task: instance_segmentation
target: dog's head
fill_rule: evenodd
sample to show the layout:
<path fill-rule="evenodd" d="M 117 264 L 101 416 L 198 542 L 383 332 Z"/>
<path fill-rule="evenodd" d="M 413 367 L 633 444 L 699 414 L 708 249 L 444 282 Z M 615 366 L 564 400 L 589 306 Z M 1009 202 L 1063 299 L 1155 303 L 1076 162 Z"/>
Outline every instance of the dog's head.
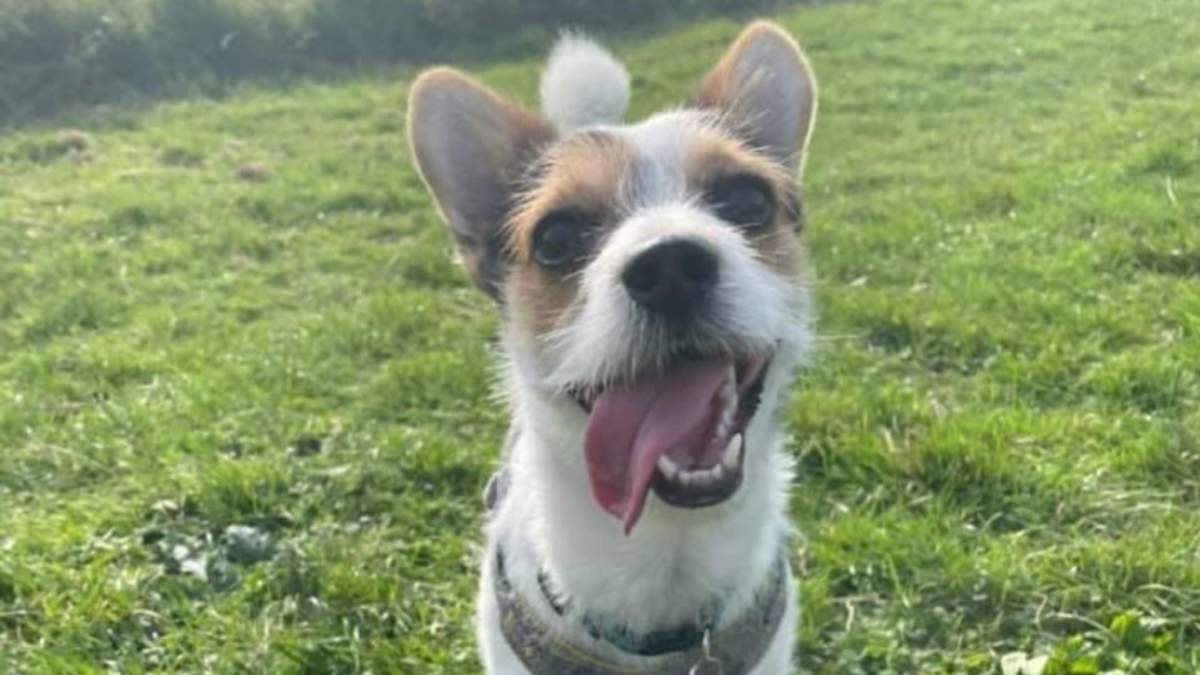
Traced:
<path fill-rule="evenodd" d="M 542 78 L 543 117 L 519 107 L 456 70 L 440 68 L 427 71 L 412 85 L 408 137 L 420 171 L 452 231 L 459 254 L 476 284 L 498 301 L 503 314 L 506 345 L 514 365 L 519 404 L 535 411 L 540 436 L 583 457 L 596 503 L 622 520 L 627 531 L 637 522 L 650 489 L 670 505 L 698 508 L 724 502 L 749 481 L 743 467 L 761 417 L 769 417 L 795 363 L 808 344 L 809 299 L 799 234 L 803 221 L 798 179 L 816 112 L 815 78 L 796 43 L 776 25 L 761 21 L 748 27 L 701 82 L 690 107 L 667 110 L 631 126 L 620 124 L 629 98 L 627 73 L 607 52 L 583 38 L 568 36 L 559 43 Z"/>

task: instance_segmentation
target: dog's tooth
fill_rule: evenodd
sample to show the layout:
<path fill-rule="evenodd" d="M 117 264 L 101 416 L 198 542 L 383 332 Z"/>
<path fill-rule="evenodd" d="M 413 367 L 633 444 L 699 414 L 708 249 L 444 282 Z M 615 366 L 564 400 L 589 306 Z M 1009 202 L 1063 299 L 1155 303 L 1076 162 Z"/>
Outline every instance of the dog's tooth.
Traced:
<path fill-rule="evenodd" d="M 668 455 L 661 455 L 657 462 L 657 467 L 664 477 L 670 480 L 674 480 L 680 473 L 680 468 Z"/>
<path fill-rule="evenodd" d="M 722 454 L 721 465 L 730 470 L 736 469 L 740 461 L 741 450 L 743 439 L 742 434 L 738 433 L 733 436 L 730 440 Z"/>
<path fill-rule="evenodd" d="M 719 463 L 705 471 L 705 477 L 707 482 L 711 484 L 718 483 L 723 478 L 724 470 Z"/>

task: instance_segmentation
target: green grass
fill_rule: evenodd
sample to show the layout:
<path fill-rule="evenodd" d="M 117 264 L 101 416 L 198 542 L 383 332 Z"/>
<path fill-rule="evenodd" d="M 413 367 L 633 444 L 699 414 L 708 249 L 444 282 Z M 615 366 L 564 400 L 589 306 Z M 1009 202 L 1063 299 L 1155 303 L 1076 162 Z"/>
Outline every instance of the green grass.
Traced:
<path fill-rule="evenodd" d="M 70 106 L 139 103 L 150 97 L 221 96 L 237 82 L 273 83 L 276 87 L 303 79 L 334 80 L 354 68 L 445 59 L 448 55 L 515 58 L 541 50 L 563 24 L 607 32 L 634 29 L 643 33 L 705 17 L 760 12 L 810 0 L 592 0 L 565 3 L 554 0 L 256 0 L 3 0 L 0 4 L 0 129 L 57 113 Z"/>
<path fill-rule="evenodd" d="M 278 672 L 477 673 L 470 622 L 482 517 L 478 493 L 496 458 L 506 416 L 490 397 L 494 312 L 451 262 L 448 242 L 408 161 L 402 133 L 406 73 L 277 92 L 246 90 L 224 102 L 190 101 L 147 110 L 102 109 L 60 122 L 86 135 L 34 127 L 0 137 L 0 673 Z M 805 7 L 778 16 L 806 45 L 822 81 L 822 110 L 808 171 L 809 236 L 821 310 L 822 354 L 801 379 L 788 421 L 800 467 L 792 508 L 805 539 L 794 555 L 805 603 L 797 665 L 811 673 L 1000 673 L 1002 658 L 1050 656 L 1045 673 L 1192 673 L 1200 671 L 1200 133 L 1200 18 L 1192 0 L 898 1 Z M 679 99 L 738 31 L 735 23 L 713 22 L 617 49 L 633 68 L 638 115 Z M 482 75 L 502 89 L 532 95 L 536 62 L 497 63 Z M 268 168 L 264 182 L 234 178 L 248 162 Z"/>

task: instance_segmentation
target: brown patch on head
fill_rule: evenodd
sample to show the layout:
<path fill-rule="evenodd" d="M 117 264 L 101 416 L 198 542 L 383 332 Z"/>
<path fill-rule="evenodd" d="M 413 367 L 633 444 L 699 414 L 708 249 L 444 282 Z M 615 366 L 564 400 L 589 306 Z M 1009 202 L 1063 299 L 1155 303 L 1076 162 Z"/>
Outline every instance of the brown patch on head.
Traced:
<path fill-rule="evenodd" d="M 778 163 L 750 149 L 741 141 L 715 133 L 707 133 L 692 140 L 685 158 L 685 172 L 689 186 L 702 193 L 721 179 L 742 175 L 755 176 L 768 186 L 776 203 L 774 219 L 769 225 L 747 234 L 747 238 L 765 264 L 781 274 L 796 275 L 801 271 L 801 253 L 797 234 L 802 224 L 798 188 L 793 177 Z"/>
<path fill-rule="evenodd" d="M 529 185 L 520 197 L 506 227 L 509 247 L 517 264 L 532 262 L 533 233 L 541 219 L 552 212 L 568 210 L 589 215 L 596 221 L 610 221 L 633 163 L 633 151 L 623 139 L 605 132 L 585 132 L 570 138 L 548 150 L 532 173 Z"/>
<path fill-rule="evenodd" d="M 579 215 L 579 226 L 588 228 L 589 256 L 619 219 L 621 199 L 634 162 L 634 150 L 620 137 L 600 131 L 588 131 L 570 137 L 547 151 L 529 178 L 529 184 L 506 224 L 506 239 L 512 262 L 505 295 L 513 311 L 512 318 L 525 323 L 539 336 L 564 326 L 566 315 L 578 292 L 578 272 L 584 261 L 563 270 L 545 270 L 535 259 L 533 245 L 538 226 L 550 214 L 568 212 Z"/>

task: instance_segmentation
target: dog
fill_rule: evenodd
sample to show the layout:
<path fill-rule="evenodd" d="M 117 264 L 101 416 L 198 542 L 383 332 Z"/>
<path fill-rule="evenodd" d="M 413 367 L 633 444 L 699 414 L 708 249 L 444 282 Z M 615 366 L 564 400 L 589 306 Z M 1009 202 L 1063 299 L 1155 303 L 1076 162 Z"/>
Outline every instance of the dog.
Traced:
<path fill-rule="evenodd" d="M 488 491 L 491 508 L 477 606 L 477 635 L 485 670 L 494 675 L 657 673 L 777 674 L 789 671 L 798 609 L 789 557 L 788 492 L 793 469 L 780 419 L 789 386 L 813 343 L 809 269 L 801 240 L 804 219 L 800 178 L 817 111 L 817 84 L 807 59 L 788 33 L 769 21 L 749 24 L 699 84 L 689 105 L 665 110 L 632 125 L 623 122 L 630 95 L 629 75 L 610 53 L 585 36 L 565 33 L 552 51 L 540 83 L 541 115 L 522 107 L 456 69 L 441 66 L 424 71 L 411 86 L 407 121 L 410 151 L 469 275 L 500 309 L 504 383 L 512 416 L 504 464 Z"/>

